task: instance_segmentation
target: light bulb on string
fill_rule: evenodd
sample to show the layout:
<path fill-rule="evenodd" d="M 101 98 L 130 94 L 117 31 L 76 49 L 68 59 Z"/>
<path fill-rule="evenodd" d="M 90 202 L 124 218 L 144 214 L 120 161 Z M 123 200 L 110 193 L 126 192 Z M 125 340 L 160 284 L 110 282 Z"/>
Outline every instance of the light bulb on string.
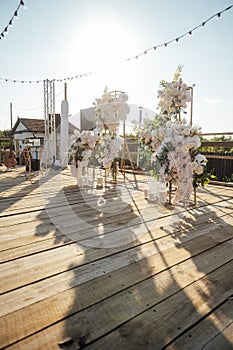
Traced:
<path fill-rule="evenodd" d="M 204 27 L 206 23 L 207 23 L 215 17 L 221 17 L 222 13 L 223 13 L 228 10 L 230 10 L 233 6 L 233 5 L 232 5 L 221 11 L 217 13 L 198 25 L 182 35 L 171 40 L 152 47 L 137 55 L 133 57 L 126 59 L 126 61 L 130 61 L 134 59 L 137 59 L 152 50 L 152 49 L 155 50 L 159 48 L 165 46 L 166 48 L 169 44 L 173 42 L 177 42 L 184 37 L 188 35 L 192 35 L 194 30 L 196 30 L 199 28 Z M 9 27 L 12 26 L 14 18 L 18 18 L 18 12 L 20 8 L 20 6 L 25 6 L 25 2 L 21 0 L 19 5 L 15 12 L 14 11 L 14 15 L 10 20 L 8 25 L 0 35 L 0 40 L 5 39 L 7 38 L 5 37 L 8 32 Z M 60 81 L 60 82 L 81 77 L 86 76 L 89 74 L 93 74 L 93 72 L 73 77 L 68 77 L 58 80 L 60 79 L 55 79 L 56 81 Z M 21 81 L 8 79 L 7 81 L 11 82 L 26 83 L 38 83 L 41 81 Z M 0 80 L 5 80 L 2 78 L 0 78 Z"/>
<path fill-rule="evenodd" d="M 24 1 L 22 0 L 20 2 L 21 7 L 22 5 L 24 9 L 27 9 L 27 7 Z"/>
<path fill-rule="evenodd" d="M 223 13 L 228 10 L 230 10 L 233 6 L 233 5 L 232 5 L 217 13 L 209 18 L 208 19 L 197 26 L 193 28 L 187 32 L 180 36 L 170 41 L 162 43 L 162 44 L 152 47 L 146 50 L 146 52 L 147 52 L 153 49 L 155 50 L 155 49 L 163 46 L 167 47 L 171 42 L 177 42 L 185 36 L 190 35 L 192 35 L 193 31 L 196 30 L 201 27 L 204 27 L 206 23 L 213 19 L 213 18 L 217 16 L 217 17 L 221 17 L 222 13 Z M 142 53 L 138 55 L 130 58 L 131 59 L 126 59 L 129 60 L 136 59 L 144 53 Z M 145 54 L 145 51 L 144 52 Z"/>

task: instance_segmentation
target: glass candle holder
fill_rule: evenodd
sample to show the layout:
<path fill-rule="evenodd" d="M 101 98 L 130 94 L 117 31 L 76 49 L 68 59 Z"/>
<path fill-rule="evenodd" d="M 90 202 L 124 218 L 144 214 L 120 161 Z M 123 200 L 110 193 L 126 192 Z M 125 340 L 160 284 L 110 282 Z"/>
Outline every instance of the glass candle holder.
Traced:
<path fill-rule="evenodd" d="M 103 177 L 102 176 L 97 176 L 96 181 L 97 188 L 98 187 L 103 187 Z"/>

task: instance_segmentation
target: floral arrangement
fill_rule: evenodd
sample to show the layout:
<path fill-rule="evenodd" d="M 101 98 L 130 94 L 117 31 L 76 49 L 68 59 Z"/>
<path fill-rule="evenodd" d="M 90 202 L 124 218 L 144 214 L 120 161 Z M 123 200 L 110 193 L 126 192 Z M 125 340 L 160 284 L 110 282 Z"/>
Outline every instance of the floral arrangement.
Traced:
<path fill-rule="evenodd" d="M 76 170 L 78 167 L 80 171 L 81 170 L 87 166 L 93 150 L 95 146 L 99 139 L 99 137 L 95 130 L 93 131 L 85 130 L 81 133 L 77 130 L 75 130 L 73 135 L 72 136 L 72 141 L 73 141 L 70 147 L 70 149 L 68 153 L 69 157 L 69 164 L 71 164 L 73 168 L 73 172 L 74 176 L 77 172 Z"/>
<path fill-rule="evenodd" d="M 190 91 L 187 85 L 183 81 L 180 75 L 183 68 L 179 67 L 176 71 L 172 82 L 168 82 L 162 81 L 160 84 L 162 89 L 158 90 L 158 95 L 159 101 L 158 105 L 161 109 L 161 114 L 166 114 L 169 118 L 173 115 L 175 116 L 180 113 L 180 110 L 187 108 L 187 102 L 191 101 Z"/>
<path fill-rule="evenodd" d="M 208 161 L 204 155 L 197 153 L 197 154 L 192 156 L 192 160 L 193 180 L 193 184 L 194 188 L 198 187 L 200 183 L 203 186 L 209 183 L 210 178 L 214 178 L 216 176 L 214 176 L 210 173 L 207 172 L 207 168 L 206 167 L 207 161 Z"/>
<path fill-rule="evenodd" d="M 104 168 L 110 168 L 115 159 L 118 158 L 120 152 L 122 148 L 123 142 L 123 138 L 117 135 L 115 136 L 117 137 L 112 137 L 108 134 L 106 134 L 101 136 L 100 142 L 98 146 L 98 153 L 96 157 L 99 161 L 101 163 L 102 163 Z"/>
<path fill-rule="evenodd" d="M 187 107 L 187 103 L 191 101 L 190 92 L 188 86 L 182 81 L 181 74 L 182 69 L 179 66 L 171 83 L 161 81 L 161 88 L 158 92 L 160 112 L 156 118 L 156 122 L 147 122 L 141 129 L 139 133 L 140 139 L 145 149 L 151 151 L 151 159 L 158 171 L 158 174 L 163 176 L 166 183 L 173 183 L 177 188 L 175 197 L 175 201 L 178 202 L 189 198 L 192 192 L 194 183 L 194 179 L 197 180 L 203 172 L 207 161 L 203 155 L 196 153 L 201 144 L 198 134 L 201 128 L 191 126 L 186 121 L 184 117 L 181 121 L 181 112 Z"/>
<path fill-rule="evenodd" d="M 95 105 L 96 118 L 96 122 L 97 128 L 100 133 L 108 131 L 115 134 L 117 133 L 121 121 L 125 121 L 126 117 L 130 110 L 126 102 L 128 98 L 127 94 L 123 93 L 116 94 L 112 95 L 106 87 L 103 94 L 101 98 L 95 100 L 93 104 Z"/>
<path fill-rule="evenodd" d="M 192 169 L 195 174 L 200 175 L 204 172 L 204 167 L 206 166 L 207 160 L 205 156 L 201 154 L 197 154 L 194 159 L 192 163 Z"/>
<path fill-rule="evenodd" d="M 81 172 L 75 170 L 74 168 L 81 170 L 88 166 L 89 160 L 95 147 L 95 156 L 98 160 L 100 164 L 102 164 L 104 168 L 110 168 L 115 158 L 119 156 L 123 143 L 123 139 L 118 135 L 120 122 L 125 121 L 126 117 L 130 109 L 126 102 L 128 100 L 128 96 L 124 93 L 113 94 L 109 92 L 107 88 L 105 88 L 102 97 L 94 101 L 95 108 L 96 126 L 93 131 L 85 130 L 81 133 L 77 131 L 74 132 L 72 143 L 68 152 L 69 162 L 73 169 L 72 174 L 77 177 Z"/>

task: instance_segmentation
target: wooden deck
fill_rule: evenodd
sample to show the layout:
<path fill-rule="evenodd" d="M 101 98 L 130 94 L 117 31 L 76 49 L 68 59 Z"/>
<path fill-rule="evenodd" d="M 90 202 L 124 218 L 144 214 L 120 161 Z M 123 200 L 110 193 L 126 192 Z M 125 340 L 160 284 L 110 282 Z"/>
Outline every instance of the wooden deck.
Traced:
<path fill-rule="evenodd" d="M 112 187 L 103 196 L 106 200 L 105 205 L 99 191 L 79 190 L 74 179 L 68 171 L 53 171 L 46 177 L 33 176 L 31 181 L 25 179 L 24 169 L 20 166 L 16 171 L 8 172 L 0 171 L 0 241 L 0 348 L 16 350 L 49 349 L 67 349 L 116 350 L 201 349 L 215 350 L 233 349 L 233 187 L 208 186 L 197 190 L 197 205 L 186 208 L 162 207 L 145 200 L 143 195 L 144 177 L 139 175 L 135 178 L 128 174 L 126 183 L 119 182 L 117 193 Z"/>

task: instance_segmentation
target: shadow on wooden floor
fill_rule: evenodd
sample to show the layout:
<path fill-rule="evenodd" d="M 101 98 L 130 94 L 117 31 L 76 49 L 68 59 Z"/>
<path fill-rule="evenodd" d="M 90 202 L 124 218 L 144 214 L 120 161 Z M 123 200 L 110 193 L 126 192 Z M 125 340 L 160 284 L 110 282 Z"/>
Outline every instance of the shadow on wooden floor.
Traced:
<path fill-rule="evenodd" d="M 47 203 L 46 212 L 55 226 L 54 243 L 62 242 L 70 246 L 73 260 L 64 273 L 69 273 L 69 287 L 56 296 L 54 310 L 59 309 L 48 332 L 55 335 L 51 340 L 57 342 L 58 348 L 67 349 L 142 349 L 198 349 L 202 348 L 211 349 L 212 344 L 220 344 L 222 349 L 231 349 L 232 344 L 223 333 L 232 315 L 232 310 L 229 306 L 229 297 L 232 293 L 231 268 L 232 234 L 231 217 L 225 207 L 220 205 L 215 211 L 203 201 L 199 206 L 188 211 L 187 215 L 183 215 L 178 226 L 158 216 L 158 225 L 152 225 L 150 220 L 142 222 L 140 215 L 140 204 L 136 209 L 132 203 L 122 200 L 114 190 L 102 196 L 102 204 L 98 205 L 98 195 L 79 190 L 77 186 L 68 186 L 61 190 Z M 142 234 L 137 234 L 138 225 L 143 225 Z M 216 199 L 220 202 L 226 197 L 220 196 Z"/>

